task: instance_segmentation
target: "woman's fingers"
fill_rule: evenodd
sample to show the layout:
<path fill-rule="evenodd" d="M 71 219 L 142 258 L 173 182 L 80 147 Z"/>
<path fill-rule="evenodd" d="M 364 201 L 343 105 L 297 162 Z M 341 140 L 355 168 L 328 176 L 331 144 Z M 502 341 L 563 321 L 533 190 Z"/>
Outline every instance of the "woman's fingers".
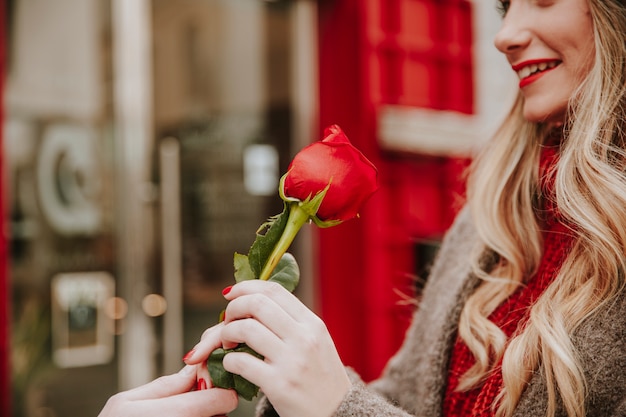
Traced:
<path fill-rule="evenodd" d="M 203 417 L 207 417 L 219 415 L 224 415 L 232 411 L 237 407 L 238 401 L 237 393 L 233 390 L 228 390 L 217 388 L 210 388 L 210 389 L 185 393 L 177 399 L 181 400 L 177 403 L 171 402 L 171 412 L 163 412 L 167 407 L 158 408 L 150 415 L 157 416 L 172 416 L 172 415 L 184 417 L 194 416 Z"/>
<path fill-rule="evenodd" d="M 227 344 L 235 346 L 241 343 L 245 343 L 252 349 L 265 357 L 272 357 L 282 353 L 284 344 L 280 338 L 270 329 L 255 319 L 242 319 L 233 321 L 225 325 L 222 331 L 222 338 L 225 345 Z"/>
<path fill-rule="evenodd" d="M 184 356 L 183 361 L 187 364 L 196 364 L 196 371 L 194 379 L 195 383 L 194 388 L 199 391 L 204 390 L 213 386 L 206 364 L 206 362 L 210 354 L 216 349 L 222 347 L 222 343 L 220 334 L 223 327 L 222 322 L 206 330 L 203 334 L 200 342 L 198 343 Z"/>
<path fill-rule="evenodd" d="M 151 382 L 123 393 L 129 400 L 140 400 L 162 398 L 190 391 L 195 386 L 197 369 L 192 365 L 187 365 L 181 369 L 178 373 L 160 377 Z"/>
<path fill-rule="evenodd" d="M 219 388 L 212 388 L 207 390 L 191 392 L 184 394 L 181 399 L 185 401 L 186 405 L 186 409 L 174 409 L 174 412 L 179 412 L 181 417 L 198 416 L 207 417 L 219 415 L 224 415 L 232 411 L 237 407 L 238 401 L 237 393 L 233 390 L 227 390 Z M 160 415 L 168 416 L 171 414 L 165 413 L 157 409 L 153 415 L 157 416 Z"/>
<path fill-rule="evenodd" d="M 297 323 L 293 316 L 287 313 L 282 305 L 273 299 L 262 293 L 255 293 L 251 294 L 243 294 L 230 301 L 226 309 L 226 316 L 225 323 L 226 327 L 233 323 L 250 318 L 253 318 L 266 326 L 272 330 L 278 338 L 283 338 L 289 335 L 293 328 Z M 225 333 L 222 333 L 222 340 L 226 339 Z M 228 339 L 237 342 L 244 342 L 240 340 Z"/>
<path fill-rule="evenodd" d="M 318 319 L 309 321 L 305 324 L 297 323 L 293 329 L 293 333 L 289 338 L 272 340 L 276 336 L 268 329 L 269 341 L 261 341 L 261 347 L 254 349 L 265 356 L 264 361 L 246 353 L 233 352 L 226 355 L 223 361 L 224 368 L 228 371 L 239 375 L 260 387 L 274 406 L 279 415 L 313 416 L 318 415 L 331 415 L 333 410 L 338 406 L 351 384 L 324 323 Z M 230 325 L 234 327 L 242 322 L 251 322 L 263 328 L 262 324 L 251 318 L 235 321 L 225 326 L 222 335 L 226 334 Z M 241 326 L 239 330 L 246 340 L 248 334 L 246 330 L 253 327 Z M 257 342 L 258 335 L 253 335 L 245 342 L 251 345 Z"/>
<path fill-rule="evenodd" d="M 281 378 L 281 375 L 276 375 L 273 373 L 275 369 L 262 359 L 261 359 L 249 354 L 241 352 L 232 352 L 224 356 L 223 363 L 224 369 L 231 373 L 239 375 L 258 386 L 263 387 L 267 381 L 274 380 L 277 378 Z"/>
<path fill-rule="evenodd" d="M 198 364 L 206 361 L 210 354 L 212 352 L 216 349 L 222 347 L 221 335 L 220 334 L 224 323 L 220 323 L 204 331 L 200 342 L 197 344 L 184 356 L 183 361 L 187 364 Z"/>
<path fill-rule="evenodd" d="M 149 415 L 155 416 L 184 417 L 192 416 L 197 417 L 208 417 L 225 414 L 235 409 L 237 405 L 237 395 L 234 391 L 215 388 L 205 390 L 189 392 L 175 396 L 146 401 L 137 402 L 137 406 L 141 408 L 142 414 L 137 414 L 137 417 Z"/>
<path fill-rule="evenodd" d="M 229 413 L 237 407 L 238 400 L 237 395 L 234 391 L 214 388 L 197 391 L 189 391 L 196 381 L 196 366 L 187 366 L 178 373 L 159 378 L 143 386 L 124 392 L 115 395 L 108 400 L 98 417 L 142 417 L 148 415 L 165 415 L 171 417 L 187 417 L 191 415 L 198 417 L 207 417 Z"/>
<path fill-rule="evenodd" d="M 245 295 L 260 294 L 272 300 L 278 305 L 290 316 L 297 321 L 301 321 L 313 313 L 299 300 L 292 294 L 285 289 L 279 284 L 274 282 L 258 280 L 247 280 L 239 283 L 231 288 L 231 290 L 225 294 L 225 298 L 230 301 Z M 228 316 L 230 303 L 227 309 L 227 319 L 231 319 Z"/>
<path fill-rule="evenodd" d="M 196 378 L 197 378 L 196 390 L 201 390 L 214 387 L 213 386 L 208 370 L 205 362 L 198 366 L 197 374 Z"/>

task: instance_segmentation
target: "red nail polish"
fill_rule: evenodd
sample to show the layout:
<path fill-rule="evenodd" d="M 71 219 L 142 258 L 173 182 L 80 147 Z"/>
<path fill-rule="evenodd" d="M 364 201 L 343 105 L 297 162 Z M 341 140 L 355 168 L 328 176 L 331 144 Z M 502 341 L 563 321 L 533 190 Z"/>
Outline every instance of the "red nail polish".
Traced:
<path fill-rule="evenodd" d="M 231 285 L 229 286 L 228 286 L 222 290 L 222 294 L 225 296 L 226 295 L 231 291 L 233 286 Z"/>
<path fill-rule="evenodd" d="M 182 359 L 183 361 L 184 362 L 192 357 L 195 352 L 195 349 L 193 349 L 186 353 Z"/>
<path fill-rule="evenodd" d="M 200 378 L 197 383 L 197 390 L 205 390 L 207 389 L 207 385 L 205 380 L 202 378 Z"/>

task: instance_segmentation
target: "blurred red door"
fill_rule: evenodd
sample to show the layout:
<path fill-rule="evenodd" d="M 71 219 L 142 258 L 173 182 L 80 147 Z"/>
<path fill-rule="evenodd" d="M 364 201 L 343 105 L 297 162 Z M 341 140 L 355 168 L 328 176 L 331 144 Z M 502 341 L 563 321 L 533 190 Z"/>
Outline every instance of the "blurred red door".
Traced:
<path fill-rule="evenodd" d="M 6 227 L 6 221 L 4 207 L 5 198 L 3 154 L 2 150 L 3 139 L 2 135 L 3 117 L 3 107 L 4 99 L 0 100 L 0 416 L 10 416 L 9 373 L 9 318 L 10 300 L 8 287 L 7 264 Z M 4 86 L 6 53 L 6 27 L 5 4 L 4 0 L 0 0 L 0 97 L 4 98 Z"/>
<path fill-rule="evenodd" d="M 455 200 L 464 192 L 460 174 L 468 161 L 448 157 L 419 154 L 394 153 L 382 148 L 378 135 L 378 111 L 384 104 L 452 111 L 468 114 L 474 113 L 473 102 L 471 6 L 469 0 L 319 0 L 319 40 L 320 128 L 337 122 L 354 144 L 378 167 L 380 189 L 366 205 L 360 219 L 319 231 L 319 308 L 344 362 L 353 367 L 367 380 L 377 377 L 391 355 L 396 352 L 402 341 L 412 313 L 416 288 L 415 275 L 422 267 L 421 242 L 438 241 L 451 222 L 460 206 Z"/>

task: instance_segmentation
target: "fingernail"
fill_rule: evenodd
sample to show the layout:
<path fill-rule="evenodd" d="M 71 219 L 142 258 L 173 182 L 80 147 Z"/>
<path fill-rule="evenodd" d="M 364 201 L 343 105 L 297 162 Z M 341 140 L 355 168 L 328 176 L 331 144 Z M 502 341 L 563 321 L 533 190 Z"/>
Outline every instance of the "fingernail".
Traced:
<path fill-rule="evenodd" d="M 228 286 L 222 290 L 222 294 L 225 296 L 231 291 L 233 286 L 231 285 L 229 286 Z"/>
<path fill-rule="evenodd" d="M 197 382 L 197 390 L 205 390 L 207 389 L 207 385 L 205 380 L 202 378 L 200 378 Z"/>
<path fill-rule="evenodd" d="M 195 352 L 195 349 L 193 349 L 191 350 L 185 354 L 183 358 L 182 357 L 183 362 L 185 362 L 192 357 Z"/>

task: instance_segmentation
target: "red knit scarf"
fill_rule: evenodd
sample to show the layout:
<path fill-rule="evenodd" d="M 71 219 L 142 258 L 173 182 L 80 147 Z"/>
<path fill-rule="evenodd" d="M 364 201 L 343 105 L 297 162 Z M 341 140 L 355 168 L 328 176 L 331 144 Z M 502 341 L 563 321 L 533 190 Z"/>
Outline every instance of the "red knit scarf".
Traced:
<path fill-rule="evenodd" d="M 501 328 L 509 338 L 527 322 L 529 309 L 553 280 L 573 242 L 571 231 L 559 220 L 560 216 L 550 197 L 543 200 L 544 211 L 540 214 L 545 226 L 543 233 L 544 241 L 544 252 L 535 276 L 530 279 L 525 286 L 522 286 L 504 302 L 489 316 L 490 320 Z M 490 417 L 494 415 L 492 405 L 502 386 L 502 374 L 499 367 L 491 373 L 482 385 L 470 391 L 462 392 L 455 391 L 461 377 L 475 362 L 473 355 L 463 341 L 458 337 L 451 354 L 447 387 L 443 405 L 443 417 Z M 556 164 L 558 145 L 556 146 L 546 146 L 542 151 L 540 163 L 543 189 L 549 192 L 553 190 L 553 176 L 550 170 Z"/>

